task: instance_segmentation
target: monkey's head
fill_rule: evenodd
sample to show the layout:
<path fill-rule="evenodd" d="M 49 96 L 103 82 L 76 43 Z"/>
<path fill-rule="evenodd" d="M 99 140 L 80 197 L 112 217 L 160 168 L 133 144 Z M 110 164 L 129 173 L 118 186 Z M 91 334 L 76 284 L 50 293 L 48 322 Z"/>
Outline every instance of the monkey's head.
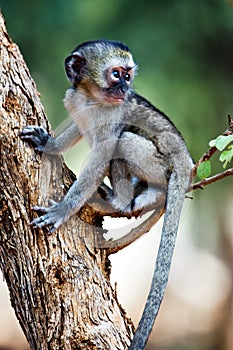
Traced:
<path fill-rule="evenodd" d="M 85 94 L 90 99 L 98 103 L 106 105 L 117 105 L 122 103 L 127 100 L 127 96 L 129 92 L 136 68 L 133 58 L 127 46 L 119 42 L 102 40 L 86 42 L 78 46 L 65 61 L 65 68 L 68 77 L 76 89 Z"/>

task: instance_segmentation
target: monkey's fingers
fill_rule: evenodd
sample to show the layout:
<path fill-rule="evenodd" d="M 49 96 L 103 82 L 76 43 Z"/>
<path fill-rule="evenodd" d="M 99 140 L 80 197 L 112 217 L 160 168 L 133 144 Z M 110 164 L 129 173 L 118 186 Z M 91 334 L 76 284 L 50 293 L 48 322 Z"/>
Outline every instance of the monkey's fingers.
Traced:
<path fill-rule="evenodd" d="M 35 206 L 31 207 L 32 210 L 41 212 L 46 213 L 48 212 L 48 208 L 40 206 Z"/>
<path fill-rule="evenodd" d="M 39 206 L 35 206 L 31 207 L 32 210 L 41 212 L 46 213 L 48 213 L 48 211 L 53 211 L 58 204 L 57 202 L 51 199 L 49 199 L 49 205 L 51 206 L 47 207 Z"/>
<path fill-rule="evenodd" d="M 32 227 L 36 228 L 40 228 L 46 226 L 50 224 L 54 224 L 53 223 L 51 219 L 48 214 L 46 214 L 44 215 L 39 217 L 33 220 L 30 224 Z"/>
<path fill-rule="evenodd" d="M 46 226 L 51 225 L 51 226 L 48 230 L 49 234 L 53 233 L 60 225 L 59 223 L 54 223 L 54 219 L 48 214 L 41 216 L 33 220 L 30 224 L 33 228 L 42 228 Z"/>
<path fill-rule="evenodd" d="M 46 140 L 49 136 L 48 134 L 42 127 L 35 125 L 30 125 L 28 126 L 27 126 L 21 131 L 20 136 L 24 137 L 27 136 L 32 136 L 37 137 L 41 139 L 43 136 Z"/>
<path fill-rule="evenodd" d="M 24 135 L 26 136 L 21 136 L 21 138 L 22 140 L 27 142 L 31 144 L 36 151 L 43 153 L 44 151 L 45 146 L 43 145 L 38 145 L 40 140 L 36 139 L 36 137 L 28 135 Z"/>
<path fill-rule="evenodd" d="M 36 145 L 37 143 L 38 145 L 39 140 L 35 135 L 29 134 L 23 134 L 23 130 L 22 133 L 20 135 L 21 139 L 24 141 L 30 142 Z"/>
<path fill-rule="evenodd" d="M 50 136 L 48 134 L 44 129 L 38 126 L 27 126 L 26 128 L 21 131 L 20 136 L 22 140 L 30 143 L 34 146 L 35 150 L 40 151 L 38 152 L 43 152 L 46 144 Z"/>
<path fill-rule="evenodd" d="M 47 230 L 49 234 L 53 233 L 55 230 L 65 222 L 65 219 L 56 209 L 54 204 L 54 207 L 50 207 L 48 208 L 39 206 L 35 206 L 31 208 L 36 211 L 45 213 L 44 215 L 40 216 L 32 221 L 30 224 L 33 228 L 41 228 L 49 225 L 51 227 Z M 55 203 L 57 203 L 54 201 L 49 201 Z"/>

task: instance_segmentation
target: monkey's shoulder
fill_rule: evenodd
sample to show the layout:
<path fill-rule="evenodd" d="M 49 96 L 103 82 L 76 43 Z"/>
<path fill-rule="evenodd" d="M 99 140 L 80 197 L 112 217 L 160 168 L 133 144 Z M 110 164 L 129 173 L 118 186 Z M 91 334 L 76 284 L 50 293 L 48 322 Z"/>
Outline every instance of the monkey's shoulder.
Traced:
<path fill-rule="evenodd" d="M 166 114 L 156 107 L 150 102 L 145 98 L 142 96 L 138 94 L 134 91 L 131 91 L 130 95 L 129 96 L 129 102 L 133 103 L 132 104 L 140 106 L 145 107 L 145 108 L 155 112 L 159 115 L 162 116 L 170 121 L 170 120 Z"/>
<path fill-rule="evenodd" d="M 155 133 L 161 133 L 165 131 L 171 132 L 176 134 L 183 140 L 182 136 L 174 124 L 171 120 L 166 114 L 156 107 L 146 99 L 140 95 L 133 91 L 131 91 L 128 100 L 131 105 L 130 112 L 127 116 L 127 121 L 128 125 L 133 124 L 140 128 L 146 129 L 154 134 Z"/>

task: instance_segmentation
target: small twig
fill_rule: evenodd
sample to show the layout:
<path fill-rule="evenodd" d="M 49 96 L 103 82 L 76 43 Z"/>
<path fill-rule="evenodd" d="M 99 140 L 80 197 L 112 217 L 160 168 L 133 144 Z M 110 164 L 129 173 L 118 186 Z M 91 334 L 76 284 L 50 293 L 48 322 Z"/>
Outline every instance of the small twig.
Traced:
<path fill-rule="evenodd" d="M 199 182 L 195 183 L 189 187 L 188 191 L 187 192 L 198 189 L 202 189 L 206 186 L 210 184 L 218 181 L 228 176 L 229 176 L 233 175 L 233 168 L 230 168 L 221 173 L 215 175 L 211 177 L 207 178 L 204 179 Z"/>
<path fill-rule="evenodd" d="M 228 131 L 231 133 L 229 134 L 233 134 L 233 120 L 231 114 L 228 114 L 228 124 L 229 126 Z"/>

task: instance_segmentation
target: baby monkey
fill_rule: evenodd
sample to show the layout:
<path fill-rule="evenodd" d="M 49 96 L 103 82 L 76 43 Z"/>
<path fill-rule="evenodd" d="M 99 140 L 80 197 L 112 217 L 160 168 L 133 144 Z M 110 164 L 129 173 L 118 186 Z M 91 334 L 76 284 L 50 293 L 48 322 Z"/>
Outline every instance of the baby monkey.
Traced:
<path fill-rule="evenodd" d="M 167 283 L 179 222 L 180 215 L 186 192 L 190 183 L 190 176 L 193 163 L 182 137 L 172 122 L 160 111 L 145 99 L 134 92 L 132 86 L 137 67 L 127 46 L 115 41 L 98 40 L 82 43 L 65 59 L 65 70 L 73 86 L 67 90 L 64 103 L 72 118 L 72 123 L 63 133 L 54 138 L 49 135 L 39 126 L 28 126 L 21 132 L 21 138 L 32 143 L 35 150 L 49 154 L 59 154 L 70 147 L 84 136 L 91 147 L 90 160 L 78 178 L 73 184 L 60 203 L 55 202 L 49 207 L 34 207 L 34 210 L 43 212 L 43 215 L 33 220 L 32 225 L 37 228 L 49 225 L 52 232 L 65 222 L 74 214 L 99 190 L 114 210 L 135 215 L 150 208 L 156 209 L 159 202 L 164 201 L 165 214 L 160 245 L 156 262 L 155 270 L 149 294 L 143 314 L 129 349 L 134 350 L 142 350 L 145 346 L 161 304 Z M 109 177 L 111 187 L 104 184 L 102 179 Z"/>

